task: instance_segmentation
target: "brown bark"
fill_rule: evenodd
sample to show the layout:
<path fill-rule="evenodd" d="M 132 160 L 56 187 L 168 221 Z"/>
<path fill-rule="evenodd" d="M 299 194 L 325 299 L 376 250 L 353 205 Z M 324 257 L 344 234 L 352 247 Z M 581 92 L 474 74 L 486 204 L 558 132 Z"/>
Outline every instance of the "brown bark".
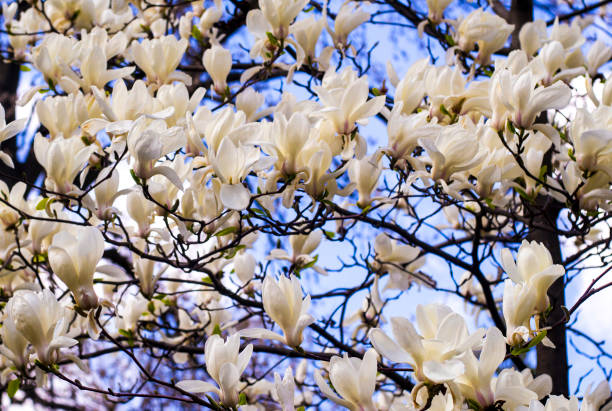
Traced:
<path fill-rule="evenodd" d="M 524 24 L 533 20 L 533 0 L 512 0 L 511 7 L 509 14 L 509 20 L 510 24 L 514 24 L 514 30 L 512 34 L 512 41 L 511 48 L 516 49 L 520 48 L 519 33 L 521 28 Z"/>
<path fill-rule="evenodd" d="M 538 344 L 536 349 L 537 357 L 536 375 L 547 374 L 551 376 L 553 384 L 552 395 L 569 395 L 567 347 L 566 330 L 562 321 L 565 314 L 561 307 L 565 300 L 564 291 L 565 285 L 563 276 L 551 286 L 548 292 L 550 303 L 553 308 L 548 317 L 540 322 L 541 327 L 556 323 L 560 325 L 548 331 L 547 336 L 555 345 L 554 349 L 546 347 L 542 344 Z M 554 263 L 558 264 L 562 262 L 559 238 L 554 230 L 560 209 L 557 203 L 546 197 L 539 197 L 536 201 L 536 206 L 540 211 L 534 216 L 532 221 L 538 226 L 547 226 L 551 229 L 530 228 L 528 238 L 529 240 L 543 243 L 550 252 Z"/>
<path fill-rule="evenodd" d="M 554 349 L 538 344 L 536 349 L 537 357 L 536 375 L 547 374 L 551 376 L 553 384 L 552 395 L 569 395 L 567 347 L 566 329 L 563 324 L 548 331 L 547 336 L 555 345 Z M 551 198 L 546 196 L 539 196 L 533 205 L 525 204 L 526 209 L 532 213 L 531 218 L 533 225 L 529 229 L 528 239 L 542 243 L 547 247 L 551 254 L 554 263 L 559 265 L 562 261 L 559 238 L 555 231 L 557 226 L 556 222 L 561 209 L 559 204 Z M 512 49 L 520 48 L 519 33 L 524 24 L 533 20 L 533 0 L 512 0 L 509 16 L 510 23 L 515 25 L 512 37 Z M 551 286 L 548 293 L 552 310 L 546 319 L 542 319 L 540 325 L 543 327 L 547 325 L 560 322 L 564 317 L 564 312 L 561 308 L 565 303 L 565 296 L 564 291 L 565 285 L 563 276 Z M 543 162 L 551 170 L 551 152 L 545 158 Z M 547 227 L 550 229 L 537 228 L 535 227 Z"/>

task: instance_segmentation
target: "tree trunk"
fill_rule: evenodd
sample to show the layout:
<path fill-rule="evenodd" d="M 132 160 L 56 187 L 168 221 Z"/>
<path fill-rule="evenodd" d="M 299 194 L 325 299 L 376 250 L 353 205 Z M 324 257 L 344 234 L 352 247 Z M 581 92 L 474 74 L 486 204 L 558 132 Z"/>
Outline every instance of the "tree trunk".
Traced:
<path fill-rule="evenodd" d="M 536 346 L 537 359 L 536 375 L 547 374 L 551 376 L 553 384 L 552 395 L 568 395 L 569 393 L 566 330 L 564 323 L 548 331 L 547 336 L 555 345 L 556 349 L 549 348 L 540 343 Z M 542 228 L 530 227 L 528 239 L 543 243 L 550 252 L 554 263 L 558 264 L 562 263 L 560 244 L 558 235 L 554 231 L 560 210 L 556 203 L 547 197 L 539 197 L 536 201 L 539 214 L 533 216 L 533 225 L 550 227 L 550 231 Z M 553 308 L 548 317 L 540 321 L 541 327 L 561 321 L 564 317 L 564 312 L 561 308 L 565 301 L 564 296 L 564 276 L 555 281 L 548 291 L 550 303 Z"/>
<path fill-rule="evenodd" d="M 552 349 L 539 344 L 536 349 L 537 357 L 536 375 L 549 374 L 553 381 L 552 395 L 569 395 L 566 329 L 563 324 L 548 331 L 547 337 L 555 344 L 556 348 Z M 549 197 L 543 196 L 537 196 L 535 207 L 525 203 L 525 207 L 531 214 L 532 225 L 529 229 L 528 239 L 542 243 L 547 247 L 551 254 L 554 263 L 559 265 L 562 261 L 559 238 L 555 231 L 557 226 L 556 222 L 561 209 L 556 201 Z M 533 0 L 512 0 L 509 16 L 510 23 L 514 25 L 511 48 L 516 49 L 520 48 L 519 33 L 524 24 L 533 20 Z M 553 284 L 548 291 L 550 302 L 553 308 L 548 317 L 539 321 L 542 327 L 557 322 L 563 318 L 565 314 L 561 308 L 565 303 L 564 287 L 565 288 L 564 278 L 562 276 Z M 551 152 L 545 158 L 543 162 L 551 171 Z"/>

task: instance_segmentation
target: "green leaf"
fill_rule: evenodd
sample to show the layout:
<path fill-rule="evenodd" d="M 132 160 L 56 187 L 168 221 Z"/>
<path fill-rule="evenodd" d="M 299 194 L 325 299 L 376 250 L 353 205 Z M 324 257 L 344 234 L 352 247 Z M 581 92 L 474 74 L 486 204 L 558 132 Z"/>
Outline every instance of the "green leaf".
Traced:
<path fill-rule="evenodd" d="M 193 25 L 192 28 L 191 33 L 194 38 L 199 42 L 203 42 L 204 37 L 199 29 L 196 25 Z"/>
<path fill-rule="evenodd" d="M 46 208 L 47 204 L 47 203 L 50 199 L 48 197 L 44 197 L 38 202 L 35 208 L 37 209 L 35 210 L 42 210 Z"/>
<path fill-rule="evenodd" d="M 510 131 L 511 133 L 516 134 L 517 134 L 517 132 L 513 124 L 509 119 L 507 122 L 507 127 Z"/>
<path fill-rule="evenodd" d="M 47 260 L 47 256 L 44 254 L 36 254 L 33 258 L 33 262 L 36 263 L 43 263 Z"/>
<path fill-rule="evenodd" d="M 305 411 L 305 407 L 304 406 L 300 406 L 295 410 L 298 411 Z"/>
<path fill-rule="evenodd" d="M 440 108 L 440 112 L 447 116 L 451 117 L 451 115 L 449 111 L 447 109 L 443 104 L 441 104 L 439 110 Z"/>
<path fill-rule="evenodd" d="M 381 94 L 380 90 L 377 88 L 372 88 L 372 94 L 376 96 L 380 96 Z"/>
<path fill-rule="evenodd" d="M 573 161 L 577 161 L 575 155 L 574 156 L 574 152 L 573 148 L 570 147 L 568 150 L 568 155 Z"/>
<path fill-rule="evenodd" d="M 135 181 L 137 185 L 142 185 L 142 182 L 140 178 L 136 175 L 134 170 L 132 169 L 131 168 L 130 173 L 131 175 L 134 180 Z"/>
<path fill-rule="evenodd" d="M 7 388 L 7 393 L 9 397 L 9 398 L 13 398 L 20 386 L 20 379 L 14 379 L 9 382 Z"/>
<path fill-rule="evenodd" d="M 545 338 L 547 334 L 547 330 L 542 330 L 540 333 L 529 342 L 526 348 L 529 349 L 535 346 L 539 343 Z"/>
<path fill-rule="evenodd" d="M 472 399 L 467 399 L 468 407 L 468 408 L 476 411 L 480 411 L 481 409 L 480 404 L 476 401 Z"/>
<path fill-rule="evenodd" d="M 118 331 L 120 335 L 125 336 L 123 337 L 129 338 L 133 335 L 132 334 L 131 330 L 119 329 Z"/>
<path fill-rule="evenodd" d="M 203 283 L 212 285 L 213 283 L 212 279 L 208 276 L 206 276 L 202 278 L 202 281 Z"/>
<path fill-rule="evenodd" d="M 219 237 L 224 236 L 230 234 L 231 234 L 237 231 L 237 227 L 233 226 L 232 227 L 228 227 L 219 231 L 213 235 Z"/>
<path fill-rule="evenodd" d="M 327 238 L 332 239 L 335 237 L 335 232 L 331 231 L 324 230 L 324 234 L 325 234 Z"/>
<path fill-rule="evenodd" d="M 545 179 L 547 171 L 547 165 L 543 165 L 540 169 L 539 176 L 538 175 L 539 180 L 545 181 Z"/>
<path fill-rule="evenodd" d="M 280 44 L 277 38 L 270 32 L 266 32 L 266 35 L 270 43 L 275 46 L 278 47 Z"/>
<path fill-rule="evenodd" d="M 313 260 L 306 264 L 300 267 L 300 269 L 305 269 L 313 267 L 317 262 L 318 260 L 318 255 L 315 255 L 313 258 Z"/>
<path fill-rule="evenodd" d="M 530 202 L 532 202 L 532 200 L 531 196 L 528 195 L 523 189 L 519 187 L 515 187 L 515 189 L 519 194 L 522 198 Z"/>
<path fill-rule="evenodd" d="M 245 393 L 243 392 L 239 394 L 239 401 L 238 405 L 247 405 L 247 398 Z"/>
<path fill-rule="evenodd" d="M 147 305 L 147 307 L 148 311 L 152 314 L 154 314 L 155 309 L 155 305 L 154 305 L 153 301 L 149 301 Z"/>
<path fill-rule="evenodd" d="M 27 66 L 25 65 L 21 65 L 20 67 L 20 71 L 24 72 L 28 72 L 32 70 Z"/>
<path fill-rule="evenodd" d="M 226 259 L 230 259 L 234 258 L 238 251 L 242 250 L 242 249 L 246 248 L 246 246 L 241 244 L 227 251 L 226 252 L 224 258 Z"/>
<path fill-rule="evenodd" d="M 526 346 L 522 347 L 513 348 L 511 351 L 511 355 L 517 356 L 525 353 L 542 341 L 546 336 L 547 334 L 547 330 L 542 330 L 539 334 L 530 341 Z"/>

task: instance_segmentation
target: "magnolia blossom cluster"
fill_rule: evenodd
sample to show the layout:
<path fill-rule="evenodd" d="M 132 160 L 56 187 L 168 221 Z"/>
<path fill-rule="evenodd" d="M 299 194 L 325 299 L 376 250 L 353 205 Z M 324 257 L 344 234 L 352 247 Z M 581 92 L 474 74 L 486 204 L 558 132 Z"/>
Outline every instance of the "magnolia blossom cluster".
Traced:
<path fill-rule="evenodd" d="M 179 347 L 199 335 L 198 352 L 176 350 L 171 360 L 180 365 L 202 353 L 208 380 L 180 379 L 171 389 L 234 409 L 267 409 L 257 399 L 267 395 L 286 411 L 313 404 L 313 393 L 349 410 L 491 410 L 597 410 L 609 399 L 607 382 L 584 394 L 580 407 L 576 397 L 551 396 L 551 377 L 513 369 L 506 360 L 539 344 L 551 346 L 544 319 L 551 305 L 546 292 L 565 272 L 542 243 L 524 241 L 516 253 L 495 245 L 503 273 L 503 289 L 492 302 L 503 313 L 503 326 L 476 329 L 447 305 L 434 303 L 416 306 L 416 320 L 381 315 L 387 297 L 418 287 L 436 287 L 435 276 L 426 274 L 428 261 L 426 244 L 408 240 L 381 219 L 366 267 L 372 275 L 361 288 L 369 290 L 361 309 L 342 317 L 356 344 L 309 352 L 317 335 L 335 339 L 313 305 L 320 290 L 308 289 L 309 280 L 342 275 L 318 262 L 325 244 L 345 234 L 351 222 L 374 211 L 411 214 L 411 194 L 436 196 L 474 216 L 469 222 L 445 208 L 446 220 L 439 228 L 484 233 L 480 218 L 488 209 L 524 215 L 540 195 L 566 205 L 580 219 L 612 210 L 612 87 L 598 71 L 612 56 L 612 48 L 597 41 L 584 52 L 583 20 L 547 26 L 542 20 L 523 25 L 519 48 L 500 59 L 493 55 L 506 45 L 514 26 L 480 8 L 459 19 L 444 18 L 449 1 L 428 1 L 429 13 L 420 28 L 445 24 L 451 34 L 448 65 L 434 65 L 427 59 L 415 62 L 401 78 L 388 63 L 389 96 L 371 84 L 367 76 L 342 62 L 356 55 L 351 34 L 372 17 L 368 3 L 347 1 L 335 12 L 308 10 L 307 0 L 261 0 L 245 19 L 252 42 L 248 69 L 226 46 L 218 28 L 226 12 L 222 1 L 196 1 L 179 17 L 176 32 L 168 31 L 166 9 L 138 1 L 49 0 L 17 14 L 17 3 L 3 4 L 4 23 L 13 56 L 41 75 L 41 82 L 19 98 L 22 106 L 35 98 L 35 116 L 47 132 L 34 135 L 33 152 L 45 175 L 40 187 L 0 182 L 0 285 L 7 302 L 2 311 L 0 358 L 2 382 L 36 376 L 38 385 L 68 361 L 85 368 L 74 346 L 102 339 L 132 346 L 154 340 L 157 350 Z M 252 85 L 278 72 L 289 83 L 301 73 L 315 74 L 310 99 L 286 91 L 272 104 Z M 260 352 L 277 352 L 306 360 L 257 380 L 245 374 Z M 562 120 L 552 114 L 571 105 L 574 81 L 586 84 L 589 103 Z M 388 389 L 388 373 L 395 367 L 406 367 L 416 384 L 410 389 Z M 27 127 L 23 118 L 6 124 L 3 109 L 0 116 L 0 142 L 10 139 Z M 377 117 L 386 123 L 386 134 L 373 146 L 362 127 Z M 194 78 L 188 63 L 197 50 L 196 67 L 206 79 Z M 323 215 L 337 223 L 336 231 L 316 222 Z M 168 330 L 154 328 L 169 315 L 176 319 Z M 1 152 L 0 161 L 13 168 L 15 159 Z M 469 292 L 482 305 L 483 289 Z M 471 56 L 473 66 L 464 68 L 461 56 Z M 292 221 L 293 213 L 312 216 Z M 266 249 L 269 236 L 279 241 Z"/>

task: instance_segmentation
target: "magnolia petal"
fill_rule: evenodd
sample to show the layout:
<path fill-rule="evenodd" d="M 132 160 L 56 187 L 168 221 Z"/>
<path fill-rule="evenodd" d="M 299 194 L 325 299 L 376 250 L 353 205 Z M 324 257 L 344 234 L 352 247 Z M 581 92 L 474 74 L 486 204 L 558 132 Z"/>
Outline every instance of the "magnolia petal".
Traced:
<path fill-rule="evenodd" d="M 249 206 L 250 198 L 250 193 L 247 188 L 240 183 L 236 184 L 222 184 L 220 191 L 220 199 L 224 206 L 230 209 L 240 211 L 245 209 Z"/>
<path fill-rule="evenodd" d="M 183 190 L 182 182 L 177 174 L 175 170 L 167 166 L 158 166 L 152 169 L 152 175 L 160 174 L 166 177 L 174 185 L 181 190 Z"/>
<path fill-rule="evenodd" d="M 0 161 L 1 161 L 6 165 L 11 168 L 14 168 L 14 164 L 10 156 L 6 153 L 2 151 L 0 151 Z"/>
<path fill-rule="evenodd" d="M 250 328 L 248 329 L 240 330 L 238 333 L 241 337 L 246 338 L 261 339 L 265 339 L 276 340 L 285 343 L 285 338 L 281 335 L 273 331 L 261 328 Z"/>
<path fill-rule="evenodd" d="M 436 361 L 425 361 L 423 364 L 423 372 L 426 377 L 433 382 L 438 383 L 442 383 L 453 380 L 464 373 L 465 366 L 460 360 L 449 360 L 441 363 Z"/>
<path fill-rule="evenodd" d="M 352 405 L 349 401 L 344 400 L 334 393 L 327 383 L 321 375 L 319 370 L 316 370 L 314 376 L 315 381 L 320 390 L 323 395 L 335 403 L 348 409 L 350 409 Z"/>
<path fill-rule="evenodd" d="M 369 338 L 376 351 L 383 356 L 394 362 L 412 364 L 414 361 L 411 355 L 403 349 L 383 332 L 381 329 L 372 329 L 369 333 Z"/>
<path fill-rule="evenodd" d="M 188 392 L 196 394 L 210 392 L 218 392 L 218 388 L 210 383 L 198 380 L 184 380 L 176 383 L 176 387 Z"/>

